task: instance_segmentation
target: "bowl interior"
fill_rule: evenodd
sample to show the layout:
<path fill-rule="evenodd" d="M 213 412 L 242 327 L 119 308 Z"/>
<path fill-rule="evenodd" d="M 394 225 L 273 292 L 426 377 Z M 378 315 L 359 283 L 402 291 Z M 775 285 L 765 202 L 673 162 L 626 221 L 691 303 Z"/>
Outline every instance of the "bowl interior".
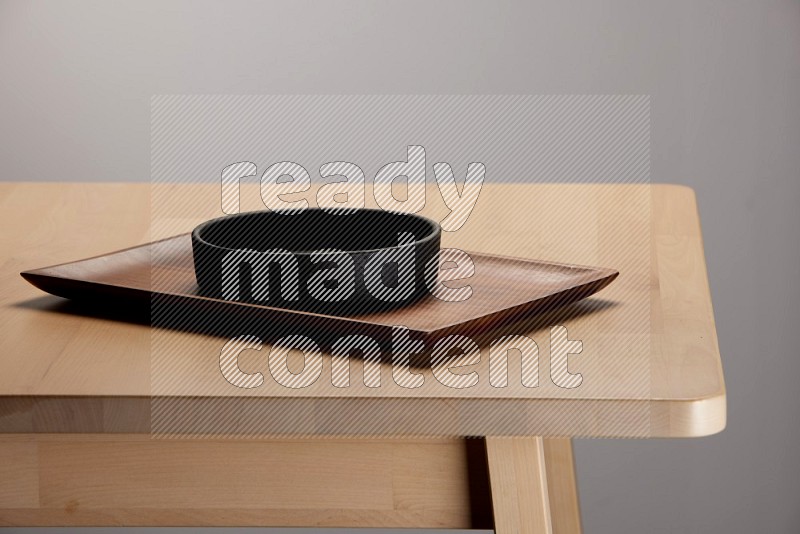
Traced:
<path fill-rule="evenodd" d="M 379 210 L 358 210 L 347 213 L 332 214 L 320 209 L 307 209 L 291 215 L 278 212 L 265 211 L 245 213 L 212 220 L 197 228 L 195 235 L 208 244 L 227 249 L 249 249 L 264 251 L 280 248 L 296 253 L 307 252 L 330 248 L 354 252 L 394 247 L 398 245 L 400 232 L 408 232 L 415 236 L 417 242 L 434 236 L 439 229 L 436 223 L 418 215 L 392 213 Z"/>

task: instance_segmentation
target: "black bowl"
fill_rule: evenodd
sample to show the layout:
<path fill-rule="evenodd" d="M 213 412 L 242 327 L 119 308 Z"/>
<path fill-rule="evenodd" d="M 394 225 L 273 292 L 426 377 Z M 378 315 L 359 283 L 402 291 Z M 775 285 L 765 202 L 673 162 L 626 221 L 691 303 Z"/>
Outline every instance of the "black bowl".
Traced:
<path fill-rule="evenodd" d="M 437 223 L 421 216 L 373 210 L 361 210 L 332 212 L 311 208 L 300 211 L 259 211 L 228 216 L 203 223 L 193 230 L 192 241 L 196 278 L 202 295 L 278 307 L 343 314 L 357 314 L 405 305 L 418 300 L 429 293 L 427 280 L 435 280 L 441 231 Z"/>

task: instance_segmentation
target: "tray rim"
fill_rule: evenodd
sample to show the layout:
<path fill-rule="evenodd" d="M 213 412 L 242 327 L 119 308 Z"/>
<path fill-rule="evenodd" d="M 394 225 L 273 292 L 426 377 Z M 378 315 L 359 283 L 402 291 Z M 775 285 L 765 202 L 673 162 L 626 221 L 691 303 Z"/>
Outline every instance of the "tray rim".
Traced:
<path fill-rule="evenodd" d="M 49 279 L 57 279 L 129 294 L 131 298 L 142 297 L 141 300 L 149 300 L 156 296 L 173 297 L 226 306 L 249 308 L 265 313 L 289 314 L 293 316 L 325 321 L 341 321 L 358 324 L 364 327 L 381 328 L 392 328 L 383 324 L 361 319 L 356 316 L 344 316 L 262 305 L 247 302 L 229 301 L 201 295 L 135 288 L 79 278 L 62 276 L 45 271 L 145 248 L 168 241 L 191 237 L 191 232 L 173 236 L 81 259 L 23 271 L 19 273 L 25 280 L 46 293 L 65 298 L 44 288 L 39 282 Z M 593 273 L 578 283 L 516 305 L 499 309 L 460 321 L 452 322 L 433 328 L 409 327 L 409 331 L 428 337 L 445 333 L 461 326 L 480 321 L 499 314 L 505 317 L 499 321 L 524 313 L 524 308 L 567 291 L 579 291 L 583 288 L 590 289 L 589 293 L 566 302 L 564 306 L 584 299 L 602 290 L 614 281 L 621 274 L 616 269 L 535 259 L 472 251 L 463 251 L 468 254 L 502 261 L 532 263 L 560 268 L 584 270 Z M 592 284 L 599 286 L 591 289 Z"/>

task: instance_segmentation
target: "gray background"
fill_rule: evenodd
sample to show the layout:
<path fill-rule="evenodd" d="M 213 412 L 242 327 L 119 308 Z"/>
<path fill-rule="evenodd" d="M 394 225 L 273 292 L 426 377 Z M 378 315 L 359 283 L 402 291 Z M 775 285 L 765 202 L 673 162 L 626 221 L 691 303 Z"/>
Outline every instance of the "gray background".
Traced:
<path fill-rule="evenodd" d="M 696 440 L 578 441 L 576 446 L 583 515 L 588 533 L 651 532 L 800 532 L 800 464 L 797 460 L 800 360 L 797 354 L 800 307 L 800 208 L 800 3 L 775 1 L 627 2 L 291 2 L 0 2 L 0 161 L 3 180 L 149 180 L 149 96 L 161 93 L 643 93 L 652 95 L 652 181 L 688 184 L 697 191 L 729 397 L 728 429 L 720 435 Z"/>

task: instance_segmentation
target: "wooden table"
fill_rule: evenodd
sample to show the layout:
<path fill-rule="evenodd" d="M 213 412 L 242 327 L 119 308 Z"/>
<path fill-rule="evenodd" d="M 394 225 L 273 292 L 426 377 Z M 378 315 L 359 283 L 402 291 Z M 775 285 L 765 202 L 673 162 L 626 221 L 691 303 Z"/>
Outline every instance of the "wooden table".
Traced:
<path fill-rule="evenodd" d="M 0 278 L 0 525 L 233 525 L 379 527 L 495 528 L 498 533 L 581 531 L 571 437 L 694 437 L 720 432 L 725 426 L 725 392 L 695 200 L 688 188 L 665 185 L 486 185 L 470 219 L 461 231 L 445 236 L 445 245 L 470 250 L 616 268 L 622 274 L 610 287 L 582 304 L 510 327 L 545 342 L 550 324 L 568 325 L 571 338 L 582 339 L 585 350 L 568 364 L 585 377 L 582 386 L 566 391 L 547 382 L 547 365 L 541 368 L 541 388 L 492 391 L 483 384 L 473 391 L 414 394 L 397 389 L 384 392 L 379 400 L 397 411 L 413 405 L 417 422 L 403 429 L 365 425 L 359 436 L 359 413 L 376 401 L 360 390 L 331 394 L 330 385 L 296 394 L 269 387 L 246 395 L 257 406 L 323 406 L 332 399 L 349 407 L 347 436 L 335 425 L 303 427 L 299 437 L 254 435 L 245 432 L 196 438 L 152 435 L 151 408 L 156 397 L 210 403 L 242 394 L 223 387 L 217 363 L 202 351 L 219 354 L 221 338 L 183 331 L 156 333 L 146 324 L 121 320 L 120 315 L 94 311 L 42 293 L 20 279 L 19 271 L 101 254 L 189 230 L 194 222 L 219 214 L 218 185 L 192 186 L 193 207 L 183 205 L 187 185 L 170 186 L 154 195 L 151 184 L 0 184 L 2 267 Z M 155 391 L 151 379 L 153 342 L 169 339 L 176 372 L 190 377 L 171 389 Z M 447 212 L 434 188 L 424 213 L 439 219 Z M 256 209 L 252 194 L 243 192 L 243 209 Z M 518 418 L 500 427 L 495 414 Z M 175 217 L 164 216 L 164 203 L 175 208 Z M 408 437 L 407 432 L 425 428 L 424 436 Z M 468 427 L 471 438 L 453 433 Z M 484 358 L 476 369 L 488 372 Z"/>

